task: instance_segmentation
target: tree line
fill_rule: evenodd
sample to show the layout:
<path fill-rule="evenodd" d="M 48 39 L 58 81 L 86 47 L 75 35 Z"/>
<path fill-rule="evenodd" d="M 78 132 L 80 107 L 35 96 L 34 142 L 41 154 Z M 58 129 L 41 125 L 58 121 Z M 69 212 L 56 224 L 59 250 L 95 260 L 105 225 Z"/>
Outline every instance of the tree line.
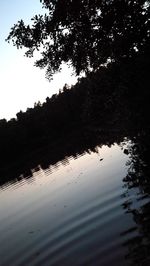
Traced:
<path fill-rule="evenodd" d="M 149 87 L 149 61 L 148 52 L 144 55 L 138 56 L 134 61 L 129 59 L 125 62 L 120 64 L 111 63 L 106 67 L 102 66 L 96 73 L 89 73 L 87 77 L 79 79 L 76 85 L 70 87 L 65 85 L 62 91 L 57 95 L 53 95 L 51 98 L 47 97 L 46 101 L 42 104 L 38 103 L 32 108 L 28 108 L 26 112 L 21 111 L 15 116 L 18 118 L 7 121 L 4 119 L 0 120 L 0 145 L 2 157 L 0 162 L 0 166 L 6 164 L 13 159 L 28 153 L 32 150 L 40 148 L 48 144 L 54 145 L 61 139 L 67 140 L 67 136 L 79 131 L 83 128 L 88 130 L 90 128 L 100 128 L 104 131 L 121 130 L 126 128 L 126 133 L 130 127 L 139 129 L 149 126 L 149 98 L 150 94 Z"/>

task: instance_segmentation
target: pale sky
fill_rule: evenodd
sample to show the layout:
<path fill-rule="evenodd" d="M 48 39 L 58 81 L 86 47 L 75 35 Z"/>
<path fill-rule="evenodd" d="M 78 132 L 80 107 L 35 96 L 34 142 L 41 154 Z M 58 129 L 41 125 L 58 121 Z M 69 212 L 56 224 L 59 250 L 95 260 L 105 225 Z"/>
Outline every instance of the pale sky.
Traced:
<path fill-rule="evenodd" d="M 11 44 L 13 43 L 8 44 L 5 40 L 9 33 L 10 29 L 18 20 L 23 19 L 26 23 L 30 23 L 30 18 L 37 14 L 43 12 L 42 7 L 40 0 L 0 0 L 0 119 L 5 118 L 8 120 L 14 117 L 19 110 L 26 111 L 27 107 L 33 107 L 35 102 L 39 101 L 43 102 L 48 95 L 49 98 L 53 94 L 58 92 L 63 86 L 66 83 L 70 85 L 75 83 L 77 79 L 76 77 L 71 75 L 73 71 L 66 66 L 63 66 L 62 73 L 54 75 L 53 81 L 50 82 L 45 79 L 45 70 L 41 70 L 33 66 L 35 60 L 24 57 L 24 51 L 18 49 Z"/>

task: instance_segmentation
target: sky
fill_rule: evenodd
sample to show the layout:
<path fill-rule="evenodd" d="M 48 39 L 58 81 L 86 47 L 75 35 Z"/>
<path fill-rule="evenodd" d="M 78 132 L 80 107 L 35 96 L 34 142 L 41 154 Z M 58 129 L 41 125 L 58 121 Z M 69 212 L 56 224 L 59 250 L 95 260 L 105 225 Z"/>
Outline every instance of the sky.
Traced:
<path fill-rule="evenodd" d="M 42 70 L 34 66 L 35 58 L 26 58 L 24 55 L 25 50 L 19 50 L 10 43 L 9 45 L 5 40 L 10 32 L 10 29 L 18 20 L 23 19 L 25 23 L 30 23 L 30 18 L 34 16 L 35 14 L 39 14 L 44 11 L 40 2 L 40 0 L 0 0 L 0 119 L 4 118 L 8 120 L 15 117 L 20 110 L 25 111 L 29 107 L 33 107 L 35 102 L 41 102 L 45 101 L 46 97 L 51 97 L 53 94 L 58 93 L 59 89 L 62 89 L 64 84 L 66 83 L 70 85 L 76 83 L 77 79 L 76 77 L 72 75 L 72 70 L 65 65 L 63 67 L 61 73 L 55 74 L 52 81 L 50 83 L 45 77 L 45 70 Z"/>

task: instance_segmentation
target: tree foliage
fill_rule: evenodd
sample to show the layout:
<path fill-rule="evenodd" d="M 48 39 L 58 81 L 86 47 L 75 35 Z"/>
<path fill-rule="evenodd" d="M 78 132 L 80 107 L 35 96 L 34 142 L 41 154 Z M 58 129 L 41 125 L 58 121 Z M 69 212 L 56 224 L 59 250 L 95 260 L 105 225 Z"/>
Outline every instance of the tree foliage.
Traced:
<path fill-rule="evenodd" d="M 11 28 L 7 41 L 12 40 L 14 45 L 18 48 L 27 47 L 26 55 L 31 58 L 37 49 L 41 54 L 41 58 L 35 62 L 35 65 L 41 68 L 47 67 L 46 73 L 48 78 L 52 76 L 55 72 L 59 70 L 62 62 L 67 62 L 73 66 L 77 74 L 81 73 L 82 71 L 86 72 L 98 69 L 100 65 L 106 63 L 108 59 L 115 61 L 119 61 L 125 58 L 134 56 L 137 53 L 141 53 L 149 46 L 150 28 L 150 1 L 142 0 L 67 0 L 39 0 L 47 11 L 44 15 L 35 15 L 32 19 L 32 25 L 25 25 L 22 19 Z"/>

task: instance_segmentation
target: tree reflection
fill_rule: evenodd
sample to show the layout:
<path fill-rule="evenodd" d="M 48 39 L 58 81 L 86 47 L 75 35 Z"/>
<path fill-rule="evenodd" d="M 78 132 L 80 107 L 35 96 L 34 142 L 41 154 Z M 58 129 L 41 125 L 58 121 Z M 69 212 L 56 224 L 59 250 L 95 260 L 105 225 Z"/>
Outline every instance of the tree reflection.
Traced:
<path fill-rule="evenodd" d="M 64 165 L 68 164 L 70 157 L 77 158 L 87 152 L 97 152 L 97 147 L 104 145 L 111 147 L 112 144 L 117 143 L 123 148 L 124 153 L 128 155 L 129 159 L 127 163 L 128 165 L 128 174 L 123 180 L 126 191 L 123 196 L 125 200 L 121 207 L 125 210 L 125 214 L 131 217 L 133 222 L 127 230 L 121 233 L 121 238 L 125 237 L 126 239 L 122 245 L 127 248 L 126 259 L 129 265 L 149 265 L 150 261 L 149 248 L 150 250 L 150 171 L 150 161 L 149 157 L 150 147 L 150 133 L 149 126 L 141 127 L 133 131 L 130 123 L 124 123 L 124 128 L 122 127 L 111 130 L 100 128 L 96 123 L 91 128 L 90 126 L 81 128 L 67 135 L 67 142 L 66 140 L 66 136 L 53 144 L 50 142 L 40 150 L 32 151 L 25 160 L 20 159 L 19 163 L 8 165 L 7 170 L 1 168 L 1 189 L 7 181 L 12 182 L 19 182 L 24 179 L 27 179 L 33 181 L 33 172 L 48 168 L 53 169 L 53 167 L 58 167 L 60 160 Z M 6 126 L 6 121 L 3 121 L 4 125 Z"/>
<path fill-rule="evenodd" d="M 132 144 L 128 147 L 128 151 L 130 155 L 130 159 L 128 163 L 129 166 L 128 175 L 124 178 L 125 186 L 128 192 L 126 198 L 127 198 L 123 206 L 128 214 L 131 214 L 133 220 L 135 224 L 135 229 L 136 233 L 133 236 L 129 234 L 129 239 L 123 244 L 128 247 L 128 252 L 126 258 L 130 263 L 132 265 L 150 265 L 150 256 L 149 252 L 150 248 L 150 163 L 149 165 L 150 159 L 149 160 L 150 144 L 149 142 L 150 138 L 150 131 L 143 131 L 135 137 Z M 132 233 L 131 229 L 128 233 Z"/>

